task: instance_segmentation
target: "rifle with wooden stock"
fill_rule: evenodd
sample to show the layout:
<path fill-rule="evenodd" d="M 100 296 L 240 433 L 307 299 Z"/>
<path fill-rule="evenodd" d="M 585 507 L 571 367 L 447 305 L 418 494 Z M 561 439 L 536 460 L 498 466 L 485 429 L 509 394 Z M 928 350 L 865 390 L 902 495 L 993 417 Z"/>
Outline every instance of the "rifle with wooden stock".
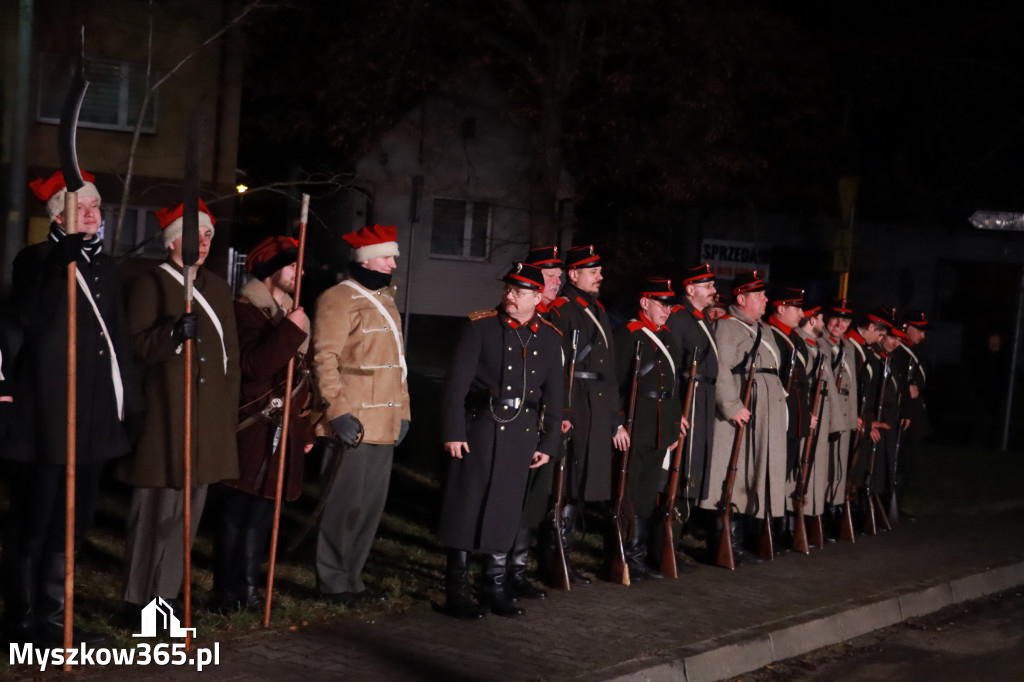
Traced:
<path fill-rule="evenodd" d="M 661 572 L 671 578 L 678 578 L 678 568 L 676 560 L 673 526 L 673 515 L 681 474 L 681 460 L 685 441 L 692 453 L 693 406 L 695 391 L 699 382 L 697 370 L 699 360 L 700 348 L 695 346 L 689 374 L 687 389 L 684 400 L 682 413 L 690 423 L 689 431 L 686 437 L 680 437 L 670 462 L 670 474 L 666 487 L 661 511 L 663 535 L 661 565 Z"/>
<path fill-rule="evenodd" d="M 616 483 L 616 493 L 612 509 L 612 524 L 615 537 L 612 556 L 610 557 L 609 576 L 610 582 L 630 585 L 629 569 L 625 559 L 624 546 L 626 539 L 622 522 L 624 517 L 623 511 L 629 455 L 632 445 L 632 438 L 638 390 L 642 342 L 638 340 L 635 346 L 634 359 L 626 423 L 625 428 L 629 437 L 630 444 L 622 454 L 620 460 L 620 466 Z"/>
<path fill-rule="evenodd" d="M 864 482 L 862 488 L 864 496 L 864 517 L 862 523 L 862 532 L 868 535 L 873 535 L 877 534 L 878 521 L 876 516 L 881 519 L 882 524 L 886 530 L 891 528 L 883 507 L 877 494 L 872 491 L 871 485 L 877 453 L 878 441 L 873 441 Z M 883 401 L 885 394 L 885 387 L 891 373 L 890 358 L 887 357 L 883 366 L 875 417 L 876 422 L 882 422 Z"/>
<path fill-rule="evenodd" d="M 565 501 L 566 461 L 569 455 L 571 437 L 567 433 L 563 439 L 564 455 L 559 461 L 554 473 L 552 493 L 554 501 L 552 511 L 556 560 L 550 567 L 549 584 L 557 588 L 568 591 L 572 587 L 564 542 L 563 527 L 565 521 L 562 517 Z M 566 407 L 571 410 L 575 369 L 578 348 L 579 330 L 574 328 L 571 332 L 571 352 L 568 367 Z"/>
<path fill-rule="evenodd" d="M 852 504 L 855 494 L 855 486 L 853 474 L 856 465 L 859 460 L 859 448 L 866 428 L 862 427 L 856 431 L 851 439 L 851 446 L 848 458 L 846 487 L 844 493 L 845 502 L 838 533 L 839 540 L 849 542 L 855 542 L 855 535 L 853 527 Z M 860 406 L 858 417 L 859 423 L 863 425 L 870 431 L 870 424 L 865 423 L 867 409 L 867 397 L 866 390 L 858 395 Z"/>
<path fill-rule="evenodd" d="M 717 506 L 721 514 L 722 528 L 718 543 L 716 562 L 719 566 L 735 571 L 735 561 L 732 549 L 732 536 L 730 527 L 732 500 L 732 495 L 738 468 L 738 460 L 745 430 L 745 423 L 736 424 L 736 431 L 727 471 L 727 475 L 723 483 L 722 494 Z M 761 341 L 761 328 L 759 324 L 757 334 L 750 352 L 742 364 L 746 365 L 747 376 L 742 397 L 743 409 L 749 409 L 752 393 L 757 354 Z"/>
<path fill-rule="evenodd" d="M 806 500 L 806 494 L 812 454 L 817 445 L 818 427 L 814 422 L 820 415 L 823 401 L 823 394 L 826 381 L 824 374 L 825 353 L 820 353 L 817 358 L 815 371 L 816 377 L 816 384 L 811 406 L 811 415 L 812 423 L 804 444 L 801 461 L 801 466 L 796 489 L 793 496 L 794 500 L 795 523 L 792 544 L 792 549 L 809 555 L 808 534 L 803 510 Z M 817 537 L 817 543 L 821 542 L 823 538 Z"/>

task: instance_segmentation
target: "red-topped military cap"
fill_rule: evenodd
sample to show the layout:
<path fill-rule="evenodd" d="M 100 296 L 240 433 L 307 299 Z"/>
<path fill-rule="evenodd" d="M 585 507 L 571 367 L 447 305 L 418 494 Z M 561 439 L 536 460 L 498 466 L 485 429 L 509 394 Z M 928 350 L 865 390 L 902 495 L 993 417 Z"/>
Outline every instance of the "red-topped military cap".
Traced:
<path fill-rule="evenodd" d="M 250 250 L 246 260 L 246 266 L 257 279 L 265 279 L 281 269 L 296 262 L 298 258 L 298 241 L 293 238 L 285 236 L 272 236 L 261 241 Z"/>
<path fill-rule="evenodd" d="M 728 306 L 721 294 L 715 294 L 713 301 L 708 305 L 708 308 L 719 308 L 723 310 L 727 310 Z"/>
<path fill-rule="evenodd" d="M 513 262 L 509 271 L 501 280 L 506 283 L 516 287 L 537 291 L 542 291 L 544 287 L 544 279 L 542 270 L 538 266 L 520 262 Z"/>
<path fill-rule="evenodd" d="M 685 275 L 682 281 L 683 286 L 694 284 L 710 283 L 714 281 L 715 277 L 708 263 L 704 263 L 695 267 L 687 268 L 684 274 Z"/>
<path fill-rule="evenodd" d="M 543 269 L 549 269 L 562 268 L 563 264 L 559 255 L 559 250 L 557 246 L 547 246 L 534 248 L 530 250 L 525 263 Z"/>
<path fill-rule="evenodd" d="M 822 307 L 821 305 L 809 300 L 805 300 L 802 306 L 804 318 L 809 318 L 822 313 Z"/>
<path fill-rule="evenodd" d="M 757 270 L 738 273 L 732 283 L 732 287 L 731 291 L 734 296 L 762 291 L 765 291 L 766 285 L 760 277 Z"/>
<path fill-rule="evenodd" d="M 593 245 L 572 246 L 567 253 L 565 267 L 568 269 L 597 267 L 601 265 L 601 260 Z"/>
<path fill-rule="evenodd" d="M 672 303 L 676 300 L 676 294 L 672 289 L 671 280 L 666 278 L 648 277 L 645 284 L 645 289 L 640 296 L 660 301 L 667 304 Z"/>
<path fill-rule="evenodd" d="M 832 318 L 853 319 L 853 310 L 847 298 L 834 298 L 826 308 L 825 313 L 827 317 Z"/>
<path fill-rule="evenodd" d="M 924 311 L 918 310 L 910 310 L 903 314 L 906 325 L 915 327 L 919 329 L 925 330 L 930 327 L 930 323 Z"/>
<path fill-rule="evenodd" d="M 867 316 L 868 320 L 888 328 L 894 327 L 896 323 L 895 307 L 888 306 L 882 306 L 871 311 Z"/>
<path fill-rule="evenodd" d="M 799 307 L 803 308 L 804 300 L 804 290 L 802 289 L 787 287 L 780 287 L 772 290 L 769 298 L 770 306 L 775 307 L 781 305 Z"/>

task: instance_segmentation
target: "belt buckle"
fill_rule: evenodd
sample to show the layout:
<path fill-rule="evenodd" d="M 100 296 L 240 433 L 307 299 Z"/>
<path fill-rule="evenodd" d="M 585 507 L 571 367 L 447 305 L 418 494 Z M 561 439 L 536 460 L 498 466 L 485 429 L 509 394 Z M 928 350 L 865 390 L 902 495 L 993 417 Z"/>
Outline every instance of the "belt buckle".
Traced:
<path fill-rule="evenodd" d="M 522 403 L 522 398 L 518 397 L 512 399 L 512 408 L 515 409 L 519 409 Z"/>

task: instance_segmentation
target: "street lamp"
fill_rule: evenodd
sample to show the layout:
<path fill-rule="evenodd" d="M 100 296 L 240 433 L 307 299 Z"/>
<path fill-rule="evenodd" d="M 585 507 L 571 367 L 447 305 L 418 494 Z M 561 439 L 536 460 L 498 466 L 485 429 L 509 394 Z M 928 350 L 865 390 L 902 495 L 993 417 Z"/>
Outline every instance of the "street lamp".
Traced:
<path fill-rule="evenodd" d="M 1024 317 L 1024 269 L 1022 269 L 1022 277 L 1019 291 L 1018 300 L 1011 351 L 1010 370 L 1008 385 L 1001 446 L 1002 451 L 1007 451 L 1009 427 L 1014 390 L 1018 351 L 1020 340 L 1022 315 Z M 975 228 L 999 231 L 1024 232 L 1024 213 L 989 211 L 976 211 L 968 220 Z"/>

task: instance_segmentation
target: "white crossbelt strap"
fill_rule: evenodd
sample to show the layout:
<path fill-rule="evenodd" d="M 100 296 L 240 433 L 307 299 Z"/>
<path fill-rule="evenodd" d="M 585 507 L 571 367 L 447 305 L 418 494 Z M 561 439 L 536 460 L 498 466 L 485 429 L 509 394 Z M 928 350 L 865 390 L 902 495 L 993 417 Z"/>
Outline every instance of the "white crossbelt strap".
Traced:
<path fill-rule="evenodd" d="M 600 323 L 589 307 L 584 307 L 584 312 L 592 319 L 598 330 L 601 334 L 604 340 L 606 348 L 610 348 L 610 344 L 601 324 Z"/>
<path fill-rule="evenodd" d="M 346 285 L 355 290 L 358 294 L 371 302 L 388 323 L 388 327 L 394 339 L 396 345 L 399 358 L 399 363 L 402 370 L 402 381 L 405 382 L 407 377 L 407 365 L 402 344 L 397 325 L 395 321 L 380 301 L 374 296 L 352 279 L 343 280 L 342 284 Z"/>
<path fill-rule="evenodd" d="M 710 342 L 717 359 L 718 355 L 718 351 L 717 346 L 713 337 L 709 330 L 702 319 L 698 319 L 698 325 L 708 338 Z"/>
<path fill-rule="evenodd" d="M 922 379 L 926 380 L 926 375 L 924 370 L 919 360 L 914 352 L 904 343 L 904 349 L 910 354 L 911 358 L 915 361 L 917 368 L 921 375 Z"/>
<path fill-rule="evenodd" d="M 218 334 L 222 350 L 223 364 L 224 374 L 227 375 L 228 361 L 224 336 L 223 328 L 220 321 L 212 307 L 198 289 L 193 288 L 193 298 L 205 312 L 213 324 Z M 163 270 L 168 273 L 184 287 L 184 276 L 166 262 L 159 267 Z"/>
<path fill-rule="evenodd" d="M 107 344 L 110 358 L 111 375 L 119 418 L 122 422 L 124 420 L 124 389 L 117 357 L 112 341 L 111 335 L 99 310 L 86 280 L 80 270 L 76 268 L 76 277 L 78 285 L 82 290 L 90 304 Z"/>
<path fill-rule="evenodd" d="M 650 329 L 645 326 L 642 330 L 657 346 L 666 357 L 668 360 L 673 372 L 673 378 L 676 374 L 676 368 L 673 360 L 669 352 L 663 343 Z"/>
<path fill-rule="evenodd" d="M 762 333 L 762 340 L 760 344 L 760 348 L 765 348 L 773 356 L 777 368 L 782 366 L 780 360 L 772 345 L 765 343 L 763 331 Z M 732 320 L 742 325 L 756 337 L 757 331 L 755 327 L 744 322 L 733 316 L 726 318 L 726 320 Z"/>
<path fill-rule="evenodd" d="M 2 359 L 2 353 L 0 353 L 0 381 L 4 381 L 6 379 L 5 378 L 2 371 L 2 364 L 3 360 Z"/>

